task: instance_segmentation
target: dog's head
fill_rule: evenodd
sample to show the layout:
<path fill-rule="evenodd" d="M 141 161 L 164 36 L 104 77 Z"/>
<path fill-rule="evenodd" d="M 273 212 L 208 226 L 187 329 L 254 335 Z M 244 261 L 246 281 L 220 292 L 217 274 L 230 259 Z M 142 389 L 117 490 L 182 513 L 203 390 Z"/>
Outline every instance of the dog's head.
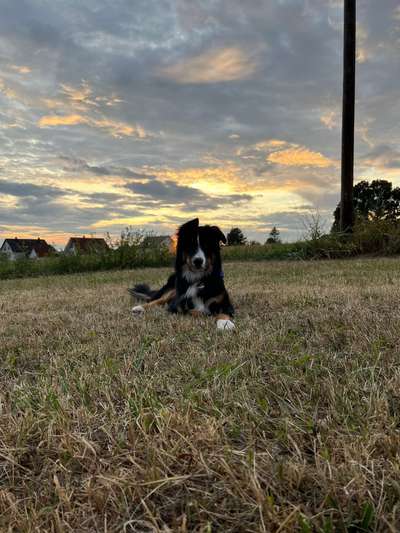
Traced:
<path fill-rule="evenodd" d="M 199 219 L 197 218 L 186 223 L 179 228 L 178 235 L 176 262 L 176 267 L 195 276 L 201 276 L 212 272 L 213 270 L 221 268 L 220 249 L 220 243 L 226 243 L 226 237 L 217 226 L 199 226 Z"/>

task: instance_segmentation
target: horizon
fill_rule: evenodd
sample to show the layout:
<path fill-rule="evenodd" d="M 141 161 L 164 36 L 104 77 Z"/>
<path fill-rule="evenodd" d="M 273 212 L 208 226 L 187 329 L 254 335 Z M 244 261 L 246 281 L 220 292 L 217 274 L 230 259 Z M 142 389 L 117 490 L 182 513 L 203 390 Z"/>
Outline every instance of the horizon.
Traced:
<path fill-rule="evenodd" d="M 71 236 L 111 234 L 115 238 L 126 226 L 171 236 L 180 224 L 198 215 L 202 224 L 218 224 L 225 233 L 238 225 L 249 240 L 265 241 L 273 225 L 279 229 L 283 241 L 294 241 L 304 234 L 304 220 L 317 211 L 328 228 L 340 196 L 343 2 L 330 0 L 324 5 L 314 0 L 280 0 L 272 5 L 253 0 L 245 5 L 238 0 L 205 1 L 201 4 L 180 0 L 138 2 L 134 10 L 128 0 L 113 3 L 89 0 L 82 6 L 77 0 L 36 3 L 31 0 L 21 0 L 3 7 L 1 20 L 0 61 L 1 144 L 0 151 L 0 244 L 6 238 L 42 238 L 60 247 Z M 358 0 L 357 43 L 355 180 L 386 179 L 400 186 L 400 127 L 397 120 L 400 29 L 400 6 L 393 0 L 380 4 Z"/>
<path fill-rule="evenodd" d="M 60 251 L 66 247 L 70 239 L 83 238 L 83 239 L 102 238 L 107 242 L 109 235 L 102 235 L 102 236 L 93 234 L 87 235 L 80 235 L 72 234 L 67 236 L 63 244 L 59 243 L 59 244 L 52 242 L 39 236 L 23 237 L 19 237 L 15 235 L 14 237 L 8 236 L 9 237 L 0 238 L 0 249 L 6 240 L 12 240 L 16 239 L 23 240 L 43 240 L 47 242 L 47 244 L 51 245 L 55 247 Z M 158 234 L 150 231 L 148 232 L 143 232 L 142 238 L 144 239 L 147 237 L 169 237 L 173 239 L 178 237 L 176 232 L 169 234 Z M 250 244 L 249 240 L 246 235 L 244 235 L 246 239 L 246 244 Z M 254 239 L 258 244 L 265 244 L 261 241 L 257 241 Z M 278 233 L 280 238 L 280 232 L 278 228 Z M 269 232 L 268 234 L 265 240 L 269 237 Z M 140 231 L 138 229 L 138 234 Z"/>

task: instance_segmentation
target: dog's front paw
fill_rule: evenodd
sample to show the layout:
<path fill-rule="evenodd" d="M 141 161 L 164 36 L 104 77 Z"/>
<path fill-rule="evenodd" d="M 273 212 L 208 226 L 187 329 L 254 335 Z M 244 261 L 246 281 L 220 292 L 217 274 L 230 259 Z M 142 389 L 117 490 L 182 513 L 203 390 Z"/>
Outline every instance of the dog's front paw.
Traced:
<path fill-rule="evenodd" d="M 133 314 L 138 315 L 144 313 L 145 310 L 143 306 L 141 305 L 135 305 L 131 310 Z"/>
<path fill-rule="evenodd" d="M 230 330 L 235 329 L 235 327 L 234 323 L 230 320 L 226 319 L 218 319 L 217 322 L 217 329 L 220 330 Z"/>

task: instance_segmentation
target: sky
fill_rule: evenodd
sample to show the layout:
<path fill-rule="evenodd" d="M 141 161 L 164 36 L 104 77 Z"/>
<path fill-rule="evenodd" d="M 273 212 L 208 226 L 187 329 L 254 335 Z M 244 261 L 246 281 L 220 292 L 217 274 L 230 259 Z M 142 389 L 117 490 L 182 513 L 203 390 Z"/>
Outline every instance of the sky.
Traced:
<path fill-rule="evenodd" d="M 62 247 L 70 236 L 118 234 L 126 227 L 171 235 L 181 223 L 198 216 L 202 223 L 218 224 L 225 232 L 238 225 L 249 239 L 264 241 L 275 224 L 286 242 L 303 236 L 312 217 L 319 216 L 329 231 L 331 215 L 339 199 L 340 165 L 343 1 L 334 0 L 44 0 L 0 0 L 0 242 L 6 237 L 41 237 Z M 356 180 L 382 178 L 400 185 L 400 6 L 397 0 L 358 0 L 358 25 L 356 121 Z"/>

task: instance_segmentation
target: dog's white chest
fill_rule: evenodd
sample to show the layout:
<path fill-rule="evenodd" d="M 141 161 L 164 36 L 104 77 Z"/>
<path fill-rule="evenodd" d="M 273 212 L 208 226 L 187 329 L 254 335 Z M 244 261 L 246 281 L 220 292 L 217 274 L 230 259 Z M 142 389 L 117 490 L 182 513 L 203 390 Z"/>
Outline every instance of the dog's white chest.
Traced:
<path fill-rule="evenodd" d="M 196 311 L 203 313 L 208 313 L 208 309 L 203 300 L 198 295 L 199 290 L 203 288 L 203 285 L 193 284 L 187 290 L 185 294 L 186 298 L 190 298 L 193 303 L 193 309 Z"/>

